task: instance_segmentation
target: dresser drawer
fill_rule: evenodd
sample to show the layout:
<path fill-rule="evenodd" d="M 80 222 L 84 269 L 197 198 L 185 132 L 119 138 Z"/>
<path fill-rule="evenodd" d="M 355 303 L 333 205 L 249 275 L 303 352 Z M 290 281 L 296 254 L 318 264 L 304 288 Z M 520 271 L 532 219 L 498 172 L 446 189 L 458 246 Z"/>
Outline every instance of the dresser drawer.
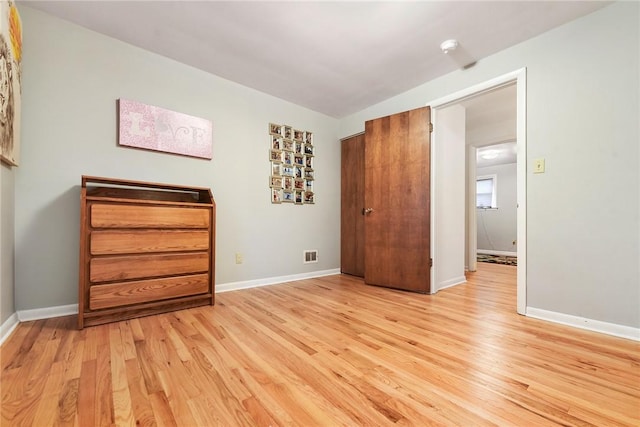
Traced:
<path fill-rule="evenodd" d="M 91 310 L 96 310 L 168 299 L 178 297 L 207 293 L 209 289 L 209 281 L 208 274 L 202 274 L 167 278 L 143 280 L 123 283 L 116 283 L 90 286 L 89 305 Z"/>
<path fill-rule="evenodd" d="M 210 263 L 208 252 L 196 252 L 198 253 L 176 254 L 138 255 L 94 258 L 90 260 L 89 269 L 89 278 L 92 283 L 156 277 L 197 273 L 209 271 Z"/>
<path fill-rule="evenodd" d="M 95 228 L 162 228 L 167 229 L 190 228 L 208 228 L 210 224 L 210 213 L 209 209 L 195 208 L 167 207 L 152 206 L 105 204 L 93 203 L 90 209 L 90 225 Z"/>
<path fill-rule="evenodd" d="M 95 255 L 106 255 L 129 254 L 155 252 L 172 252 L 209 250 L 209 233 L 205 231 L 155 230 L 130 230 L 122 231 L 101 230 L 91 232 L 90 239 L 90 254 Z"/>

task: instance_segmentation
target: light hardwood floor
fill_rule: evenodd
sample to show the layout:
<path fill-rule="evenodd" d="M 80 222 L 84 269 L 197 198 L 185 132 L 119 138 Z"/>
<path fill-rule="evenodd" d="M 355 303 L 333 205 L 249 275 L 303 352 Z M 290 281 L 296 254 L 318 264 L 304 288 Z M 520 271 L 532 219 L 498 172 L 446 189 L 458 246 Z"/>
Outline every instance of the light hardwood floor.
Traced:
<path fill-rule="evenodd" d="M 469 283 L 428 296 L 366 286 L 357 278 L 338 275 L 216 295 L 216 307 L 204 307 L 77 330 L 75 316 L 22 323 L 1 348 L 1 425 L 77 425 L 166 425 L 189 426 L 293 425 L 308 426 L 359 425 L 375 426 L 392 425 L 505 425 L 524 426 L 555 425 L 640 426 L 640 347 L 637 342 L 579 330 L 517 315 L 515 311 L 515 267 L 481 263 L 479 272 L 469 275 Z"/>

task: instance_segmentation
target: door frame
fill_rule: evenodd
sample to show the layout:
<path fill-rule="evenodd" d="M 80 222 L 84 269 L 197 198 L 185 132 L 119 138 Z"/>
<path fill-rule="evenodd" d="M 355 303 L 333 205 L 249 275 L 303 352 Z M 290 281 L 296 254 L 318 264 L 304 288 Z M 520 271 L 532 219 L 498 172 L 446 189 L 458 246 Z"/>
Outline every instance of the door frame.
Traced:
<path fill-rule="evenodd" d="M 511 138 L 501 141 L 489 142 L 476 145 L 467 145 L 467 158 L 466 171 L 468 175 L 466 202 L 467 216 L 466 220 L 467 234 L 466 245 L 467 267 L 470 272 L 476 271 L 477 267 L 477 225 L 476 192 L 475 192 L 477 176 L 477 150 L 480 148 L 489 147 L 500 144 L 518 142 Z"/>
<path fill-rule="evenodd" d="M 516 106 L 517 128 L 516 132 L 517 154 L 517 248 L 518 257 L 517 278 L 517 302 L 516 309 L 519 314 L 526 315 L 526 277 L 527 266 L 526 239 L 526 180 L 527 176 L 526 137 L 526 67 L 511 72 L 456 92 L 447 96 L 433 100 L 425 104 L 431 107 L 432 122 L 434 130 L 431 141 L 431 216 L 431 248 L 435 249 L 435 238 L 437 231 L 438 218 L 435 209 L 435 185 L 438 179 L 438 161 L 435 148 L 438 143 L 436 116 L 435 111 L 455 104 L 465 99 L 505 86 L 515 83 L 517 95 Z M 433 267 L 431 271 L 432 290 L 438 289 L 435 281 L 438 264 L 438 254 L 433 253 Z"/>
<path fill-rule="evenodd" d="M 466 254 L 468 271 L 472 272 L 477 270 L 477 214 L 476 210 L 477 202 L 476 192 L 471 190 L 476 188 L 476 177 L 477 161 L 476 163 L 477 148 L 472 145 L 467 145 L 467 155 L 466 170 L 468 174 L 466 201 L 467 212 L 466 225 L 467 234 L 466 239 Z"/>

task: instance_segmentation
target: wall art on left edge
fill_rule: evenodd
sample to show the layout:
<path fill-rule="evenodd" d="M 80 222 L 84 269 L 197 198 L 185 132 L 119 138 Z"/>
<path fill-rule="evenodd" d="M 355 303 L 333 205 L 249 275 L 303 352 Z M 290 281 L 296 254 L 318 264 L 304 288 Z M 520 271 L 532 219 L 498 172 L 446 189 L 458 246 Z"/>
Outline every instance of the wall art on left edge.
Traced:
<path fill-rule="evenodd" d="M 126 99 L 118 99 L 118 145 L 183 155 L 200 158 L 212 159 L 212 121 Z"/>
<path fill-rule="evenodd" d="M 17 166 L 19 162 L 20 144 L 21 98 L 21 71 L 22 37 L 22 26 L 20 17 L 14 2 L 1 0 L 0 5 L 0 160 L 12 166 Z"/>

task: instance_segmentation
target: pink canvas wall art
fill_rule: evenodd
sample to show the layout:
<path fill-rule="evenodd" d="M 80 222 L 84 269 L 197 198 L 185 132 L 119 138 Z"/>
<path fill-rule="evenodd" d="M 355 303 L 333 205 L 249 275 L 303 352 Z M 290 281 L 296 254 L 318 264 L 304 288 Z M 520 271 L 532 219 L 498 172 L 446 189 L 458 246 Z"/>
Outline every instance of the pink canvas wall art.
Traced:
<path fill-rule="evenodd" d="M 119 132 L 118 139 L 119 145 L 209 159 L 212 159 L 212 122 L 208 120 L 130 100 L 118 99 L 118 106 Z"/>

